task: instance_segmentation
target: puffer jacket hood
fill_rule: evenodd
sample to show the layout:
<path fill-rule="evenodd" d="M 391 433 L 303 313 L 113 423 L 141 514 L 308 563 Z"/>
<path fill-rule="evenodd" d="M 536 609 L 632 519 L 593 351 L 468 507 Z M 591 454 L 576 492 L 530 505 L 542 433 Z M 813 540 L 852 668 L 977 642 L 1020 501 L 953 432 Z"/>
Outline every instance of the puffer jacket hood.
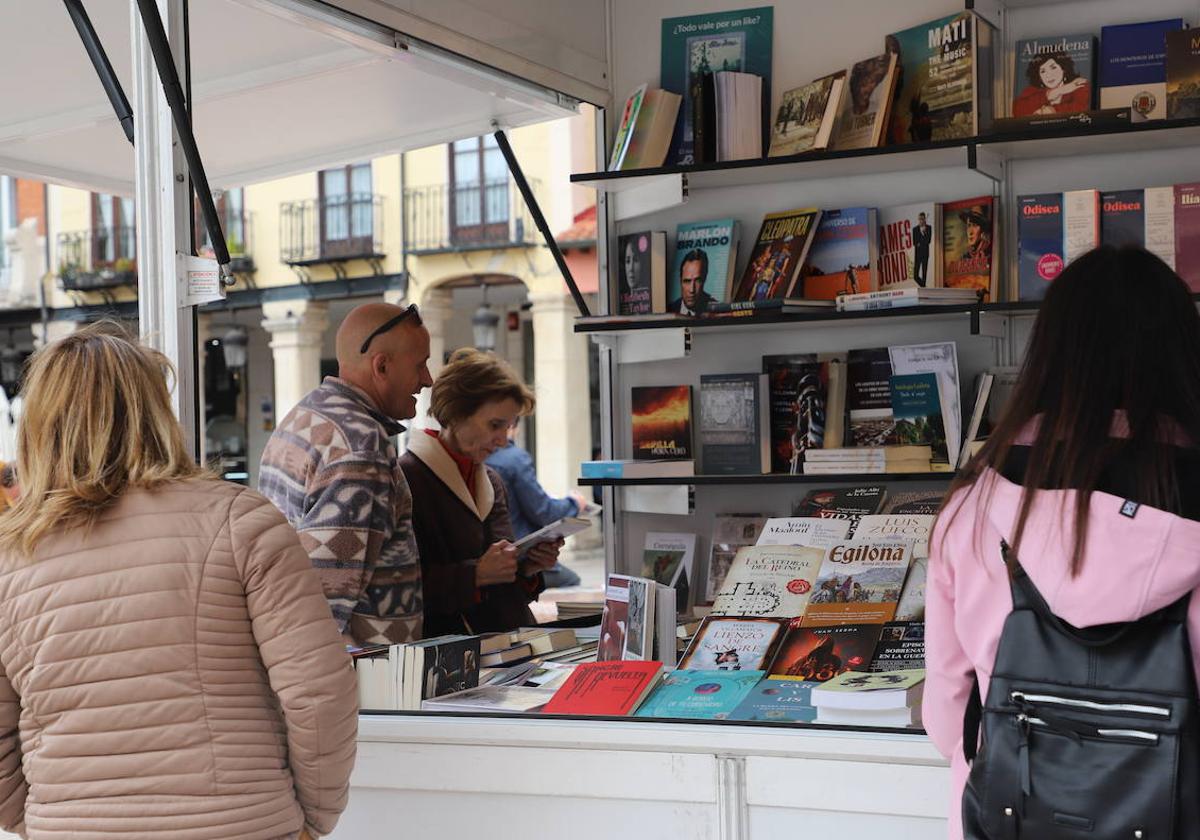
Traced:
<path fill-rule="evenodd" d="M 354 673 L 307 555 L 281 514 L 264 498 L 239 486 L 202 478 L 128 492 L 89 530 L 76 528 L 44 538 L 31 561 L 0 553 L 0 826 L 34 840 L 229 840 L 276 840 L 295 837 L 304 826 L 314 835 L 329 834 L 346 803 L 357 721 Z"/>

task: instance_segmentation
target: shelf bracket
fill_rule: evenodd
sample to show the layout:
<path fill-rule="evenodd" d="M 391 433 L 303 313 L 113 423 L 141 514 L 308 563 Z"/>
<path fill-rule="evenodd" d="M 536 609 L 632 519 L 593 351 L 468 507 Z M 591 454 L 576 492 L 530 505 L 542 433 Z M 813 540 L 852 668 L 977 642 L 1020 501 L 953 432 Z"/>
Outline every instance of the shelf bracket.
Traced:
<path fill-rule="evenodd" d="M 688 178 L 685 172 L 637 179 L 636 183 L 611 193 L 615 208 L 614 217 L 619 222 L 662 210 L 680 206 L 688 201 Z"/>
<path fill-rule="evenodd" d="M 693 514 L 695 494 L 693 485 L 637 485 L 617 488 L 622 496 L 622 510 L 626 512 L 688 516 Z"/>
<path fill-rule="evenodd" d="M 1000 30 L 1003 26 L 1004 6 L 1003 0 L 965 0 L 965 8 L 978 14 L 994 27 Z"/>
<path fill-rule="evenodd" d="M 985 146 L 972 142 L 967 147 L 967 163 L 969 168 L 998 183 L 1004 180 L 1004 159 L 993 150 Z"/>
<path fill-rule="evenodd" d="M 597 345 L 615 352 L 617 363 L 624 364 L 670 360 L 690 357 L 692 342 L 691 330 L 686 328 L 671 329 L 600 333 L 590 334 Z"/>

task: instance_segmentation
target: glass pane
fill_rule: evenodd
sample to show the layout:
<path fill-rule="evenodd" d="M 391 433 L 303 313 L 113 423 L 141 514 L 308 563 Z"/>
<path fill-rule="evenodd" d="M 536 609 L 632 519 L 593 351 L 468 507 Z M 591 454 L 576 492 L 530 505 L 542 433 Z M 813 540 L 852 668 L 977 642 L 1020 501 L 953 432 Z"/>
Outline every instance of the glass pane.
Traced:
<path fill-rule="evenodd" d="M 506 180 L 508 176 L 508 170 L 507 165 L 502 154 L 498 148 L 488 149 L 484 154 L 484 175 L 485 181 L 492 182 L 500 180 Z"/>
<path fill-rule="evenodd" d="M 345 195 L 330 198 L 327 194 L 324 210 L 324 234 L 326 240 L 338 240 L 348 238 L 348 203 Z"/>
<path fill-rule="evenodd" d="M 454 181 L 457 186 L 479 183 L 479 153 L 473 150 L 467 153 L 455 153 L 454 158 Z"/>
<path fill-rule="evenodd" d="M 98 195 L 96 203 L 97 217 L 95 221 L 93 262 L 112 262 L 116 258 L 114 241 L 112 236 L 114 224 L 114 198 L 110 195 Z"/>
<path fill-rule="evenodd" d="M 244 197 L 242 188 L 228 190 L 225 194 L 225 200 L 226 216 L 225 220 L 226 228 L 225 232 L 227 241 L 231 249 L 241 253 L 245 250 L 244 218 L 243 213 Z"/>
<path fill-rule="evenodd" d="M 491 224 L 503 223 L 507 221 L 509 216 L 509 193 L 508 184 L 506 180 L 488 182 L 485 193 L 485 203 L 484 210 L 486 223 Z"/>
<path fill-rule="evenodd" d="M 344 169 L 337 169 L 335 170 L 326 170 L 321 173 L 323 193 L 326 197 L 341 196 L 346 194 L 347 190 L 347 184 L 346 173 Z"/>
<path fill-rule="evenodd" d="M 370 237 L 372 233 L 373 203 L 370 193 L 362 194 L 356 192 L 351 205 L 351 235 L 356 238 L 365 237 Z"/>
<path fill-rule="evenodd" d="M 357 195 L 369 194 L 373 191 L 371 165 L 367 163 L 354 166 L 351 170 L 351 192 Z"/>

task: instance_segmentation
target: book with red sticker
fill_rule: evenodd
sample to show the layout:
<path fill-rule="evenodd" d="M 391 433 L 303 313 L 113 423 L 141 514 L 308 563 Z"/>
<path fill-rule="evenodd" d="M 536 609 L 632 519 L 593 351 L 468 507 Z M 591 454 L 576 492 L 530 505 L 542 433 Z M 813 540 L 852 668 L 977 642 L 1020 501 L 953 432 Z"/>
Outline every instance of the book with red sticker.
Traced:
<path fill-rule="evenodd" d="M 663 663 L 654 661 L 610 661 L 612 662 L 581 663 L 541 711 L 546 714 L 620 716 L 631 714 L 660 681 Z"/>
<path fill-rule="evenodd" d="M 822 548 L 809 546 L 773 545 L 759 545 L 740 548 L 714 601 L 711 615 L 792 618 L 803 615 L 825 552 Z"/>

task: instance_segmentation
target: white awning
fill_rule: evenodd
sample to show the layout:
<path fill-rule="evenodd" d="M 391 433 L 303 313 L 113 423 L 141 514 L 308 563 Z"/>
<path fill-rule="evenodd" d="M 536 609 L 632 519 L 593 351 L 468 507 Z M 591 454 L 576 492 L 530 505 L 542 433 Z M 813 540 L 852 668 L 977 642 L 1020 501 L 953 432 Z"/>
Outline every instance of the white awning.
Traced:
<path fill-rule="evenodd" d="M 485 133 L 494 121 L 506 129 L 572 114 L 578 97 L 601 101 L 603 80 L 604 4 L 570 0 L 575 27 L 566 27 L 562 15 L 547 14 L 547 0 L 443 0 L 429 4 L 396 0 L 191 0 L 189 24 L 195 135 L 213 187 L 235 186 Z M 0 172 L 121 194 L 133 192 L 134 158 L 63 4 L 55 0 L 6 4 L 0 15 L 0 72 L 7 81 L 0 96 Z M 132 97 L 129 0 L 85 0 L 85 6 L 127 95 Z M 554 31 L 591 31 L 594 44 L 554 43 Z M 480 42 L 488 25 L 495 31 L 495 43 Z M 466 23 L 455 30 L 450 24 L 455 12 Z M 472 2 L 493 12 L 473 14 Z"/>

